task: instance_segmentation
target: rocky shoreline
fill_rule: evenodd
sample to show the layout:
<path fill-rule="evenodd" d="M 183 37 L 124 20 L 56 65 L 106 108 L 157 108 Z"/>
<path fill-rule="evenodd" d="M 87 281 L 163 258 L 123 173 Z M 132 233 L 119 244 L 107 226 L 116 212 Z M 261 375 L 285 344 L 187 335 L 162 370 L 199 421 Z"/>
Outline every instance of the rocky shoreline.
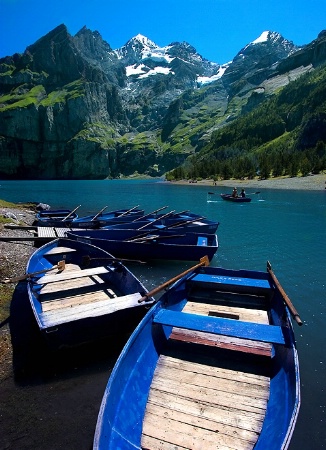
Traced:
<path fill-rule="evenodd" d="M 46 347 L 37 326 L 26 295 L 26 282 L 4 284 L 0 282 L 1 303 L 7 298 L 7 305 L 1 304 L 0 339 L 0 382 L 1 418 L 0 449 L 41 450 L 57 450 L 65 448 L 72 450 L 89 450 L 92 446 L 97 417 L 105 387 L 112 368 L 126 341 L 127 336 L 117 336 L 114 342 L 103 341 L 93 345 L 84 345 L 78 348 L 50 352 Z M 26 266 L 29 257 L 35 250 L 32 241 L 0 241 L 0 280 L 25 274 Z M 35 212 L 26 208 L 0 207 L 0 216 L 9 213 L 18 219 L 11 219 L 12 224 L 32 226 L 35 218 Z M 0 237 L 31 237 L 31 231 L 26 228 L 8 229 L 0 221 Z"/>
<path fill-rule="evenodd" d="M 252 180 L 222 180 L 218 181 L 208 180 L 202 180 L 193 182 L 186 180 L 176 181 L 170 182 L 177 185 L 201 186 L 234 187 L 250 189 L 275 189 L 298 190 L 326 190 L 326 173 L 323 174 L 311 175 L 304 177 L 284 177 L 272 178 L 261 180 L 257 178 Z"/>

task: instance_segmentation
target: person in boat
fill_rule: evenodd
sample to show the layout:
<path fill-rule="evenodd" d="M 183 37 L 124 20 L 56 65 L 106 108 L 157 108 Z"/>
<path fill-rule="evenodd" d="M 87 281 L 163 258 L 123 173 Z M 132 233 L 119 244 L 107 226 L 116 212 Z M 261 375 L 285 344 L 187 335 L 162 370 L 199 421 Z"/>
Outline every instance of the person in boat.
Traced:
<path fill-rule="evenodd" d="M 245 198 L 246 196 L 245 190 L 243 189 L 242 188 L 240 195 L 240 197 Z"/>
<path fill-rule="evenodd" d="M 231 196 L 235 198 L 239 196 L 238 195 L 237 189 L 235 186 L 232 192 Z"/>

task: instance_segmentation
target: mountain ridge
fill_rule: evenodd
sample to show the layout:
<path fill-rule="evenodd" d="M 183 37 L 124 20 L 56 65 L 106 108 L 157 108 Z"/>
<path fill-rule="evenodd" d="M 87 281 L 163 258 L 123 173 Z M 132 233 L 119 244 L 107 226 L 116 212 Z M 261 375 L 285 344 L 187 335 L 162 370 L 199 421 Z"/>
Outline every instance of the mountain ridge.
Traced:
<path fill-rule="evenodd" d="M 72 37 L 65 26 L 61 24 L 27 48 L 23 54 L 17 54 L 0 59 L 0 153 L 4 162 L 0 170 L 1 177 L 80 178 L 101 178 L 131 175 L 135 172 L 158 177 L 182 163 L 190 155 L 198 152 L 209 142 L 211 134 L 254 108 L 276 91 L 308 71 L 312 70 L 325 60 L 325 53 L 323 32 L 315 41 L 304 47 L 298 47 L 275 32 L 267 31 L 241 49 L 231 62 L 223 65 L 206 60 L 187 42 L 177 42 L 161 47 L 140 33 L 115 50 L 103 39 L 98 31 L 91 31 L 85 26 Z"/>

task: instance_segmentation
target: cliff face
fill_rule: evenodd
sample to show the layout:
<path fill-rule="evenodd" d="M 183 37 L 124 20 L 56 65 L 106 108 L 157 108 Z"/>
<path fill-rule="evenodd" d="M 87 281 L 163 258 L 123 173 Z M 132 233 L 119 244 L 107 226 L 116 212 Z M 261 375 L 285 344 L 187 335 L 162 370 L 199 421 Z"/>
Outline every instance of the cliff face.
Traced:
<path fill-rule="evenodd" d="M 298 70 L 297 76 L 325 60 L 325 37 L 323 33 L 306 49 L 299 49 L 276 33 L 270 33 L 263 42 L 255 42 L 242 49 L 231 63 L 224 66 L 204 60 L 189 43 L 174 43 L 162 48 L 139 34 L 120 49 L 114 50 L 105 42 L 97 31 L 93 32 L 85 27 L 72 37 L 64 25 L 60 25 L 25 50 L 24 54 L 17 54 L 0 59 L 0 178 L 96 179 L 138 173 L 159 176 L 181 164 L 188 155 L 198 151 L 214 130 L 253 108 L 272 92 L 289 81 L 288 71 Z"/>

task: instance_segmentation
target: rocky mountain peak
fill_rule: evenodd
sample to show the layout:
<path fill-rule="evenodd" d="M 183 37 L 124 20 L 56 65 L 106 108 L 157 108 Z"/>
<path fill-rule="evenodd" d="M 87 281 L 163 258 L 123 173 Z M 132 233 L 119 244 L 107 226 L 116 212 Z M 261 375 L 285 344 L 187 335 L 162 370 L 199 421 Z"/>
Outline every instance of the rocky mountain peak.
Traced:
<path fill-rule="evenodd" d="M 126 44 L 119 49 L 116 50 L 116 53 L 119 59 L 123 59 L 129 62 L 138 62 L 146 57 L 150 53 L 159 47 L 152 41 L 146 37 L 140 34 L 139 34 L 129 40 Z"/>
<path fill-rule="evenodd" d="M 234 59 L 235 60 L 239 58 L 243 59 L 249 56 L 252 58 L 256 55 L 257 59 L 269 53 L 273 53 L 273 58 L 280 60 L 288 56 L 298 49 L 292 42 L 286 39 L 280 34 L 276 32 L 270 31 L 264 31 L 259 37 L 247 45 L 238 53 Z"/>

